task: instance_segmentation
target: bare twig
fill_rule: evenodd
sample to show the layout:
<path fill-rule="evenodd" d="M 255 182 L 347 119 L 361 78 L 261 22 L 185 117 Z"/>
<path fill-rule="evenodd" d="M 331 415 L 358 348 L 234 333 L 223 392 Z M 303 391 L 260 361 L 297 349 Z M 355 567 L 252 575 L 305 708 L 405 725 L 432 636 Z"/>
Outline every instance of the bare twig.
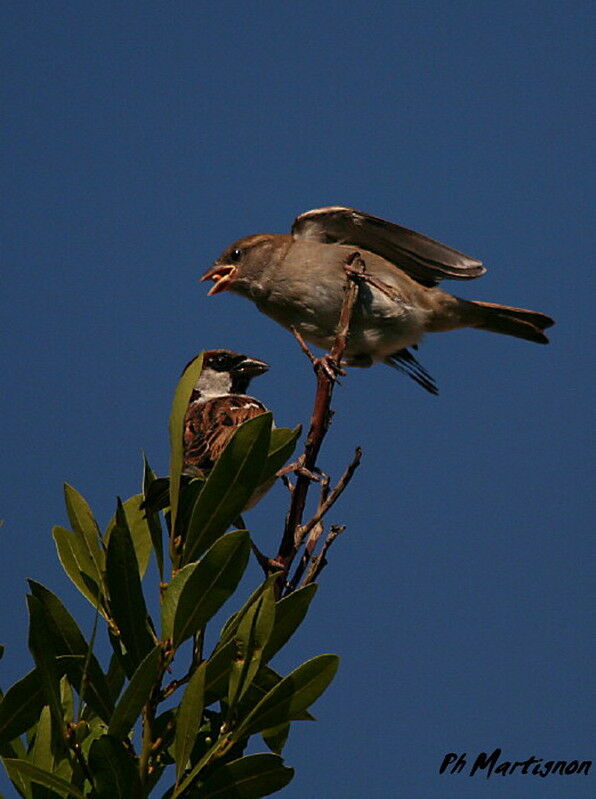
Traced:
<path fill-rule="evenodd" d="M 297 528 L 295 543 L 297 549 L 302 544 L 305 538 L 316 525 L 321 521 L 323 517 L 335 503 L 347 486 L 360 463 L 362 455 L 362 451 L 360 447 L 356 447 L 355 456 L 340 479 L 327 498 L 320 505 L 313 517 L 304 525 Z"/>
<path fill-rule="evenodd" d="M 324 530 L 323 524 L 319 523 L 311 529 L 306 545 L 292 578 L 286 587 L 285 596 L 295 590 L 301 579 L 303 574 L 310 562 L 319 539 Z M 318 511 L 326 501 L 329 494 L 329 488 L 330 478 L 327 475 L 322 482 L 318 507 Z M 299 549 L 299 543 L 295 542 L 296 549 Z"/>
<path fill-rule="evenodd" d="M 318 556 L 312 560 L 311 565 L 305 577 L 302 585 L 304 586 L 314 581 L 327 564 L 326 553 L 333 542 L 344 530 L 346 526 L 332 525 L 329 533 Z"/>
<path fill-rule="evenodd" d="M 341 372 L 341 358 L 346 348 L 351 317 L 358 294 L 360 277 L 365 274 L 365 264 L 356 250 L 350 255 L 345 264 L 346 274 L 346 284 L 344 288 L 344 297 L 335 340 L 331 351 L 321 359 L 316 360 L 298 332 L 294 331 L 301 347 L 314 364 L 317 378 L 317 387 L 309 431 L 307 436 L 302 464 L 306 472 L 314 472 L 316 460 L 330 423 L 331 416 L 330 403 L 337 374 Z M 296 553 L 296 533 L 301 524 L 311 480 L 303 473 L 298 472 L 279 550 L 273 564 L 279 566 L 286 578 Z M 279 593 L 284 589 L 280 584 Z"/>
<path fill-rule="evenodd" d="M 322 520 L 325 515 L 335 503 L 347 486 L 360 462 L 362 455 L 362 451 L 358 446 L 352 461 L 330 494 L 329 491 L 329 477 L 322 488 L 321 496 L 317 510 L 307 523 L 297 528 L 296 532 L 295 547 L 297 551 L 308 535 L 308 539 L 304 550 L 295 572 L 286 589 L 285 595 L 291 593 L 299 584 L 304 572 L 314 558 L 313 554 L 318 541 L 324 530 Z"/>

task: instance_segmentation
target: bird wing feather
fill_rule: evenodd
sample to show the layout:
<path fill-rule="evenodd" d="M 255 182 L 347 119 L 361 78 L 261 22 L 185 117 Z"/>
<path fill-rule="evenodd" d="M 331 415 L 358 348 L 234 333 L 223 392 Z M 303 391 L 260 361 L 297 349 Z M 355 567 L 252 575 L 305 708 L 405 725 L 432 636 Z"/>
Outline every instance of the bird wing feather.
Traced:
<path fill-rule="evenodd" d="M 306 239 L 329 243 L 347 244 L 370 251 L 393 263 L 415 280 L 426 286 L 432 286 L 444 279 L 466 280 L 478 277 L 486 272 L 482 262 L 417 232 L 351 208 L 332 206 L 308 211 L 297 217 L 292 226 L 292 235 L 298 239 Z"/>
<path fill-rule="evenodd" d="M 184 427 L 184 472 L 196 474 L 205 474 L 210 470 L 222 453 L 240 424 L 266 412 L 265 406 L 253 397 L 242 395 L 227 395 L 203 402 L 190 403 L 185 416 Z"/>

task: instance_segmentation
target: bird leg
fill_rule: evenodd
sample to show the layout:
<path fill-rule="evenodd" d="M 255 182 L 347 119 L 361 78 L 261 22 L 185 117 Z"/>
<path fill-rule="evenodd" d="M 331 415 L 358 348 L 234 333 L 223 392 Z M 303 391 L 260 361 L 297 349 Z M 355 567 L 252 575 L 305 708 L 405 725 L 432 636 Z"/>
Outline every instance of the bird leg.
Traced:
<path fill-rule="evenodd" d="M 342 367 L 348 364 L 336 361 L 330 353 L 328 353 L 321 357 L 316 357 L 312 352 L 297 329 L 293 325 L 290 329 L 297 340 L 302 350 L 311 362 L 315 371 L 322 370 L 329 380 L 336 382 L 339 376 L 345 376 L 346 373 Z"/>
<path fill-rule="evenodd" d="M 360 280 L 372 286 L 377 289 L 390 299 L 396 302 L 400 300 L 399 294 L 389 285 L 373 277 L 368 272 L 366 274 L 364 262 L 361 261 L 362 265 L 361 269 L 352 267 L 354 266 L 344 263 L 344 270 L 346 274 L 354 279 Z"/>

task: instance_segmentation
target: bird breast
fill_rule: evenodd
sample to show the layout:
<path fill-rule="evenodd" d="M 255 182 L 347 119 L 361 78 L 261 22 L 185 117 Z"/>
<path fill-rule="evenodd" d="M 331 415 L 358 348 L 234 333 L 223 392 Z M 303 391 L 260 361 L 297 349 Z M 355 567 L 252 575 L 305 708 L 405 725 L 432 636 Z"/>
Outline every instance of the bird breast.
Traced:
<path fill-rule="evenodd" d="M 297 241 L 290 248 L 284 261 L 268 274 L 267 289 L 256 301 L 260 310 L 287 328 L 295 327 L 307 341 L 323 348 L 329 348 L 334 341 L 344 296 L 345 274 L 343 266 L 348 256 L 355 251 L 355 247 L 344 245 L 326 245 L 319 242 Z M 368 272 L 391 289 L 391 297 L 366 282 L 361 285 L 353 313 L 346 356 L 365 354 L 377 361 L 389 354 L 418 342 L 424 330 L 427 313 L 421 300 L 426 290 L 386 260 L 372 253 L 361 251 Z"/>

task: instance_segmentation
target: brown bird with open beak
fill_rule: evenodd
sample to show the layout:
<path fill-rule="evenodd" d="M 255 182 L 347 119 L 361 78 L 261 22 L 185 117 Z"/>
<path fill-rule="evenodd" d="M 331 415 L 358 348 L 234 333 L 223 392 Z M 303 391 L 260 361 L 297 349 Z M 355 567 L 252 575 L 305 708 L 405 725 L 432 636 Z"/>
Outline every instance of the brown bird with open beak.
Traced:
<path fill-rule="evenodd" d="M 288 329 L 294 327 L 306 341 L 328 350 L 333 343 L 342 305 L 346 260 L 355 251 L 359 252 L 366 267 L 354 309 L 344 358 L 348 366 L 368 367 L 379 360 L 401 370 L 432 393 L 438 393 L 435 383 L 407 348 L 416 348 L 425 333 L 440 332 L 469 327 L 500 333 L 540 343 L 549 343 L 543 331 L 554 323 L 550 317 L 539 312 L 489 303 L 464 300 L 442 291 L 437 285 L 443 279 L 467 280 L 478 277 L 486 272 L 480 261 L 413 231 L 350 208 L 328 207 L 304 212 L 293 222 L 291 234 L 257 234 L 240 239 L 227 248 L 201 279 L 215 281 L 209 295 L 229 290 L 247 297 L 264 313 Z"/>

